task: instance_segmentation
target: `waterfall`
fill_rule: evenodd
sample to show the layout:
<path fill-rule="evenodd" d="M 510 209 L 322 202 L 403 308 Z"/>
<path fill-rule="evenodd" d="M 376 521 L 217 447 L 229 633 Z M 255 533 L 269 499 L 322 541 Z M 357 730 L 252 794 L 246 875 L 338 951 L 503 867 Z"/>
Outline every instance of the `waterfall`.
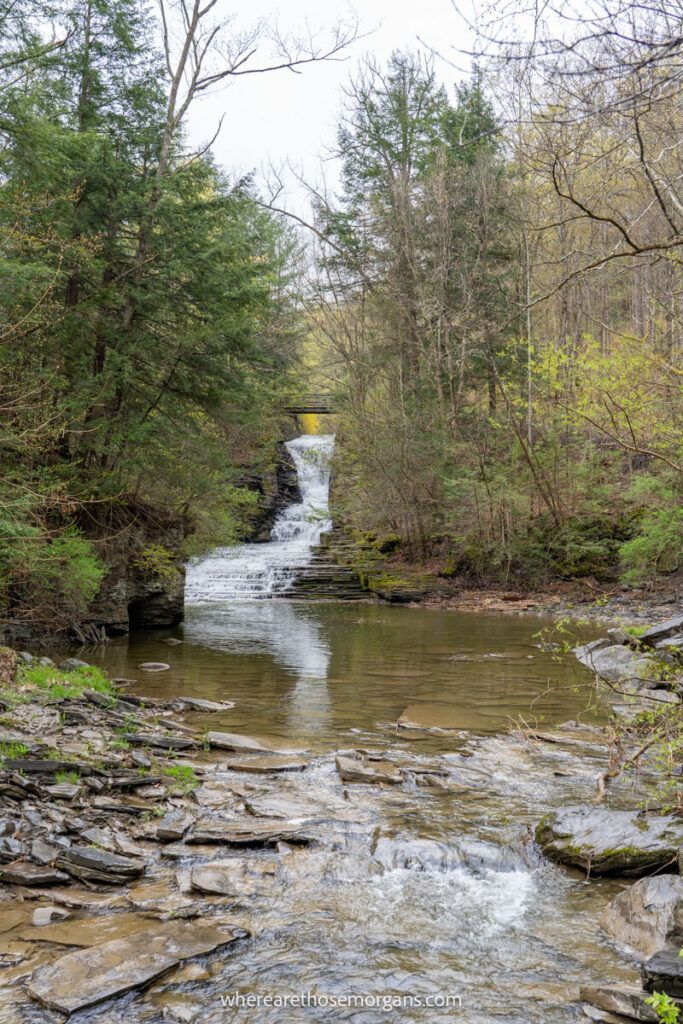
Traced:
<path fill-rule="evenodd" d="M 248 544 L 216 549 L 204 558 L 194 560 L 187 568 L 185 599 L 188 605 L 267 598 L 287 590 L 310 560 L 322 533 L 331 528 L 328 506 L 331 456 L 334 448 L 334 435 L 305 435 L 288 442 L 286 446 L 295 464 L 302 501 L 283 510 L 276 519 L 271 532 L 271 540 L 264 544 Z"/>

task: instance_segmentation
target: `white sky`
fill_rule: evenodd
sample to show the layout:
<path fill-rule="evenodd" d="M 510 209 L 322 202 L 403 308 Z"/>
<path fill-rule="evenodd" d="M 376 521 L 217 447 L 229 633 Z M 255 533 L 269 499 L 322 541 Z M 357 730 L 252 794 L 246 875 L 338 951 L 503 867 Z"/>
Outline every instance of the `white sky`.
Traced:
<path fill-rule="evenodd" d="M 232 175 L 262 170 L 270 162 L 279 168 L 288 161 L 302 168 L 307 179 L 320 179 L 320 158 L 335 144 L 335 128 L 341 104 L 341 89 L 361 57 L 369 53 L 383 62 L 394 49 L 419 49 L 418 37 L 459 62 L 453 47 L 468 47 L 467 28 L 457 15 L 450 0 L 361 0 L 352 8 L 342 0 L 282 0 L 223 0 L 221 14 L 234 12 L 236 28 L 247 28 L 262 18 L 276 21 L 283 34 L 293 33 L 307 20 L 311 28 L 324 30 L 356 9 L 362 32 L 370 33 L 350 47 L 347 60 L 303 67 L 301 75 L 286 71 L 246 76 L 232 82 L 230 86 L 194 105 L 188 122 L 193 144 L 211 138 L 221 115 L 225 115 L 222 132 L 212 149 L 217 162 Z M 464 75 L 442 63 L 437 66 L 444 83 L 450 85 Z M 294 184 L 288 201 L 299 208 L 301 195 Z M 335 167 L 327 162 L 324 176 L 334 183 L 336 177 Z"/>

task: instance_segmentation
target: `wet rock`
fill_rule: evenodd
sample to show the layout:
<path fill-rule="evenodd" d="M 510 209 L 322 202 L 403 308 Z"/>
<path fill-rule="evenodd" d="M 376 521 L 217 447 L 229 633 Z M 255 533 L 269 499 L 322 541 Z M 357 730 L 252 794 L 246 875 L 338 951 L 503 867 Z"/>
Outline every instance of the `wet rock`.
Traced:
<path fill-rule="evenodd" d="M 246 896 L 259 895 L 269 891 L 274 880 L 277 868 L 276 862 L 260 859 L 235 858 L 228 860 L 219 860 L 206 864 L 194 866 L 191 870 L 190 880 L 192 888 L 204 893 L 235 896 Z"/>
<path fill-rule="evenodd" d="M 161 642 L 169 646 L 176 646 L 182 644 L 183 642 L 182 640 L 174 637 L 169 637 L 168 638 L 164 638 Z"/>
<path fill-rule="evenodd" d="M 128 937 L 150 926 L 149 918 L 140 914 L 130 913 L 116 913 L 85 918 L 66 920 L 38 927 L 28 926 L 21 928 L 18 934 L 24 941 L 46 941 L 66 946 L 85 947 L 98 946 L 105 942 Z"/>
<path fill-rule="evenodd" d="M 644 645 L 649 645 L 667 638 L 677 633 L 683 632 L 683 615 L 678 615 L 658 625 L 651 628 L 641 635 L 640 640 Z"/>
<path fill-rule="evenodd" d="M 56 885 L 68 881 L 68 876 L 55 868 L 33 864 L 27 861 L 16 861 L 0 867 L 0 881 L 7 883 L 28 886 L 45 886 Z"/>
<path fill-rule="evenodd" d="M 230 821 L 217 819 L 201 819 L 194 826 L 191 832 L 185 839 L 185 843 L 218 843 L 230 845 L 245 846 L 273 845 L 279 841 L 301 844 L 306 844 L 314 841 L 316 836 L 302 827 L 299 823 L 295 822 L 253 817 L 247 820 Z"/>
<path fill-rule="evenodd" d="M 179 810 L 174 810 L 167 813 L 160 822 L 157 829 L 157 836 L 160 840 L 177 841 L 181 839 L 196 820 L 195 816 L 186 812 Z"/>
<path fill-rule="evenodd" d="M 211 747 L 241 752 L 277 753 L 273 749 L 252 737 L 236 734 L 221 732 L 208 732 L 206 736 L 208 742 Z"/>
<path fill-rule="evenodd" d="M 112 884 L 121 883 L 141 875 L 145 869 L 145 865 L 140 861 L 85 846 L 73 846 L 69 849 L 61 852 L 57 860 L 57 866 L 72 875 L 86 880 L 107 882 Z"/>
<path fill-rule="evenodd" d="M 170 669 L 170 664 L 159 662 L 147 662 L 141 664 L 138 666 L 141 670 L 149 672 L 158 672 L 165 671 Z"/>
<path fill-rule="evenodd" d="M 616 940 L 631 947 L 643 956 L 649 957 L 668 944 L 683 944 L 683 877 L 667 874 L 641 879 L 615 897 L 606 907 L 601 918 L 601 926 Z"/>
<path fill-rule="evenodd" d="M 645 1001 L 648 995 L 637 987 L 625 986 L 621 987 L 613 986 L 583 986 L 580 990 L 580 999 L 604 1011 L 640 1021 L 658 1021 L 658 1017 L 654 1010 Z"/>
<path fill-rule="evenodd" d="M 643 985 L 647 992 L 662 992 L 676 999 L 683 1000 L 683 958 L 679 954 L 679 948 L 660 950 L 641 966 Z"/>
<path fill-rule="evenodd" d="M 274 755 L 270 756 L 242 758 L 230 758 L 221 762 L 221 768 L 242 772 L 261 774 L 266 774 L 291 771 L 301 771 L 308 767 L 310 762 L 304 759 L 282 755 Z"/>
<path fill-rule="evenodd" d="M 133 750 L 130 755 L 132 762 L 139 767 L 146 768 L 151 768 L 152 762 L 150 758 L 141 751 Z"/>
<path fill-rule="evenodd" d="M 348 757 L 336 756 L 335 763 L 338 773 L 342 781 L 352 783 L 389 784 L 399 784 L 403 782 L 403 775 L 399 768 L 389 762 L 356 760 Z"/>
<path fill-rule="evenodd" d="M 192 1024 L 202 1013 L 202 1006 L 188 996 L 180 994 L 165 994 L 161 997 L 157 997 L 156 1002 L 162 1004 L 162 1014 L 163 1020 L 178 1024 Z"/>
<path fill-rule="evenodd" d="M 33 926 L 41 928 L 50 925 L 56 921 L 62 921 L 70 918 L 70 913 L 62 908 L 53 906 L 42 906 L 34 909 L 31 920 Z"/>
<path fill-rule="evenodd" d="M 235 701 L 226 701 L 218 702 L 210 700 L 183 696 L 174 698 L 173 703 L 174 707 L 176 706 L 181 710 L 187 710 L 207 712 L 222 711 L 229 710 L 235 706 Z"/>
<path fill-rule="evenodd" d="M 244 931 L 223 929 L 205 924 L 192 922 L 165 922 L 139 932 L 129 938 L 114 940 L 93 948 L 67 954 L 52 964 L 37 968 L 27 989 L 31 997 L 50 1008 L 66 1014 L 70 1014 L 146 984 L 183 961 L 224 947 L 244 935 Z"/>
<path fill-rule="evenodd" d="M 100 829 L 94 827 L 83 831 L 80 835 L 81 840 L 111 852 L 131 857 L 145 857 L 145 852 L 143 848 L 137 844 L 124 833 L 114 829 Z"/>
<path fill-rule="evenodd" d="M 594 875 L 617 874 L 636 875 L 645 873 L 648 869 L 661 867 L 675 859 L 678 847 L 683 840 L 683 821 L 673 815 L 665 816 L 648 815 L 633 811 L 613 810 L 605 808 L 577 806 L 563 808 L 544 817 L 536 829 L 536 839 L 545 854 L 559 863 L 577 866 Z"/>

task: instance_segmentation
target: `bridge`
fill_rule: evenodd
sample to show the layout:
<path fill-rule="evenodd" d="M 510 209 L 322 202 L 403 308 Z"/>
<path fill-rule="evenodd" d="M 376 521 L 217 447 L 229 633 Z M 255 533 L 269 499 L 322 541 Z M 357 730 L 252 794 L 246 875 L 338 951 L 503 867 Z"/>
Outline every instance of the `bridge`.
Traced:
<path fill-rule="evenodd" d="M 312 393 L 304 395 L 298 396 L 286 407 L 286 411 L 293 415 L 307 414 L 322 415 L 332 414 L 334 410 L 332 402 L 332 396 L 328 393 Z"/>

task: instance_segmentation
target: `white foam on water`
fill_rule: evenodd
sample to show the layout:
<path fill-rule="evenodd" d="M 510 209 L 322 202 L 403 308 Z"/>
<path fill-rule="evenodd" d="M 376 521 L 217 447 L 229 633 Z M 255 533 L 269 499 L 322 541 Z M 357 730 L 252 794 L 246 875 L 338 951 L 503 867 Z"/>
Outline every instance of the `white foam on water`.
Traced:
<path fill-rule="evenodd" d="M 216 549 L 204 558 L 193 560 L 187 568 L 185 599 L 187 606 L 229 601 L 246 601 L 272 597 L 287 590 L 311 560 L 314 547 L 318 544 L 322 534 L 331 528 L 328 505 L 331 461 L 335 440 L 333 435 L 305 435 L 288 442 L 286 446 L 295 464 L 302 501 L 286 508 L 278 515 L 271 532 L 271 540 L 264 544 L 247 544 Z"/>

